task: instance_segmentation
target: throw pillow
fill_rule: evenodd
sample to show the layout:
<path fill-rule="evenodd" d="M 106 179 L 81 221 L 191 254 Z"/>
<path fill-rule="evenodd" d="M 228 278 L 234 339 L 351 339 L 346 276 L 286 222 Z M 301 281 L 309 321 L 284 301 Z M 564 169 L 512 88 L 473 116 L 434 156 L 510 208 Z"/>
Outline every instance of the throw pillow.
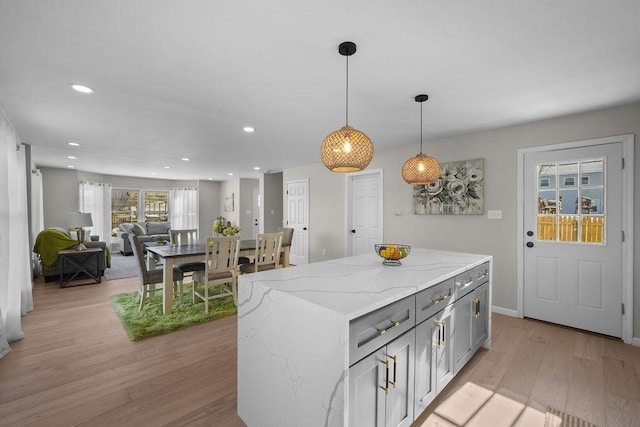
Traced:
<path fill-rule="evenodd" d="M 119 226 L 120 229 L 127 234 L 132 233 L 133 229 L 133 224 L 129 223 L 121 223 Z"/>
<path fill-rule="evenodd" d="M 145 231 L 144 227 L 137 223 L 133 225 L 132 230 L 134 234 L 138 236 L 142 236 L 146 234 L 146 229 Z"/>

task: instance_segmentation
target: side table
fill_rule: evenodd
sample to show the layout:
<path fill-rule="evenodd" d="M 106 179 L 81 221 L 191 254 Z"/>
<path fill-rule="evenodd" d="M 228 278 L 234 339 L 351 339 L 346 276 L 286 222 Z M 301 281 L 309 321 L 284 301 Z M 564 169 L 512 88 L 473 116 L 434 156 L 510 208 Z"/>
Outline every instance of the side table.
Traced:
<path fill-rule="evenodd" d="M 79 274 L 84 273 L 96 282 L 85 284 L 96 284 L 101 283 L 100 264 L 100 258 L 103 252 L 102 248 L 88 248 L 81 251 L 73 249 L 66 249 L 58 252 L 58 259 L 60 278 L 60 287 L 65 288 L 69 282 L 75 279 Z M 64 273 L 65 264 L 73 267 L 75 271 L 66 275 Z M 94 261 L 95 268 L 89 268 L 90 261 Z"/>

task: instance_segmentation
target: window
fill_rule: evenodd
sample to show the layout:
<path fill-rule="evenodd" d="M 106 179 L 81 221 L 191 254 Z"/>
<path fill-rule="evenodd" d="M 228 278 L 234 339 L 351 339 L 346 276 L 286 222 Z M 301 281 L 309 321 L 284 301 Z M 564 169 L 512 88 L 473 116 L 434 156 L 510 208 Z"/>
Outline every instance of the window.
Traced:
<path fill-rule="evenodd" d="M 565 187 L 570 186 L 575 186 L 575 177 L 565 177 L 563 181 Z"/>
<path fill-rule="evenodd" d="M 540 187 L 549 187 L 550 185 L 550 179 L 548 178 L 540 178 L 539 188 Z"/>
<path fill-rule="evenodd" d="M 134 189 L 112 189 L 112 204 L 111 208 L 112 224 L 112 228 L 118 227 L 121 223 L 150 222 L 165 222 L 169 220 L 169 193 L 161 191 L 150 191 Z"/>

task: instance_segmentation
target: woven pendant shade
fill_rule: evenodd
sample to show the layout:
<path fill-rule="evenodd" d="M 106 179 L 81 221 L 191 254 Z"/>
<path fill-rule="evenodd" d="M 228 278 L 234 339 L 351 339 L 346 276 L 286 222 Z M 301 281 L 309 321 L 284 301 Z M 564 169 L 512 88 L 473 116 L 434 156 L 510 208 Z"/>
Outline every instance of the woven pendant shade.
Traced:
<path fill-rule="evenodd" d="M 434 158 L 421 153 L 420 153 L 406 161 L 403 166 L 402 171 L 403 178 L 408 184 L 417 185 L 426 185 L 436 181 L 441 175 L 441 167 L 438 161 Z"/>
<path fill-rule="evenodd" d="M 426 185 L 434 182 L 440 178 L 441 174 L 441 167 L 438 160 L 422 153 L 422 103 L 428 100 L 428 95 L 423 94 L 415 96 L 415 101 L 420 103 L 421 120 L 420 121 L 420 153 L 405 162 L 402 169 L 402 176 L 406 183 L 413 185 Z"/>
<path fill-rule="evenodd" d="M 372 159 L 374 150 L 372 142 L 366 134 L 349 126 L 348 115 L 348 58 L 356 52 L 356 47 L 355 43 L 346 41 L 340 44 L 338 48 L 339 54 L 346 57 L 346 97 L 345 114 L 346 124 L 342 128 L 327 135 L 324 140 L 321 146 L 321 159 L 324 165 L 331 171 L 344 173 L 361 171 L 366 168 Z"/>
<path fill-rule="evenodd" d="M 365 169 L 372 160 L 374 148 L 370 139 L 362 132 L 347 125 L 338 130 L 333 132 L 326 136 L 321 146 L 321 158 L 324 165 L 333 172 L 356 172 Z"/>

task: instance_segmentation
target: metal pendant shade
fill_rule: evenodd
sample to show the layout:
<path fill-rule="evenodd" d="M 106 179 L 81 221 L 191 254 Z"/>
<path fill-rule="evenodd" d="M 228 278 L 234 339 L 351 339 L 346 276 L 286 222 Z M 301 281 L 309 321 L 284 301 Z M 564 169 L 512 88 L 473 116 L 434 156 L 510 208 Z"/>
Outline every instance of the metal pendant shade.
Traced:
<path fill-rule="evenodd" d="M 420 141 L 420 153 L 405 162 L 402 169 L 402 176 L 406 183 L 413 185 L 427 185 L 439 179 L 441 175 L 441 167 L 438 160 L 422 153 L 422 103 L 428 99 L 428 95 L 419 95 L 415 97 L 415 101 L 421 103 L 421 118 Z"/>
<path fill-rule="evenodd" d="M 321 147 L 321 158 L 324 165 L 333 172 L 356 172 L 365 169 L 372 160 L 374 148 L 372 142 L 366 134 L 348 125 L 348 57 L 352 55 L 356 52 L 356 45 L 351 42 L 342 42 L 338 49 L 340 54 L 347 57 L 346 110 L 346 125 L 341 128 L 327 135 L 324 140 Z"/>

